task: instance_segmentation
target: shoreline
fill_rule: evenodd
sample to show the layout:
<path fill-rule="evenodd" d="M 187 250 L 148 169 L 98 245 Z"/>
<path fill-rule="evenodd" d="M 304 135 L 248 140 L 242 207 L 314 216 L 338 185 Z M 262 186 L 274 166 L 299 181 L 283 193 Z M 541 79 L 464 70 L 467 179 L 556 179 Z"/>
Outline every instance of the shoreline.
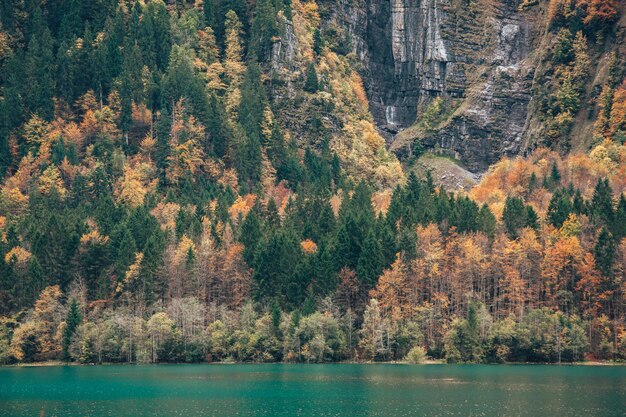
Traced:
<path fill-rule="evenodd" d="M 516 362 L 475 364 L 455 363 L 448 363 L 443 360 L 427 360 L 418 364 L 411 364 L 405 361 L 387 361 L 383 362 L 363 361 L 352 361 L 330 362 L 315 363 L 277 362 L 204 362 L 188 363 L 184 362 L 172 363 L 160 362 L 162 363 L 136 363 L 118 362 L 88 363 L 53 361 L 46 361 L 27 363 L 5 364 L 0 366 L 0 368 L 23 368 L 56 367 L 68 366 L 77 367 L 110 366 L 118 365 L 129 366 L 194 365 L 215 365 L 219 366 L 236 365 L 267 365 L 271 364 L 280 365 L 386 365 L 406 365 L 417 366 L 440 365 L 464 365 L 487 366 L 511 366 L 522 365 L 547 366 L 626 366 L 626 362 L 602 361 L 568 362 L 556 363 L 534 362 Z"/>

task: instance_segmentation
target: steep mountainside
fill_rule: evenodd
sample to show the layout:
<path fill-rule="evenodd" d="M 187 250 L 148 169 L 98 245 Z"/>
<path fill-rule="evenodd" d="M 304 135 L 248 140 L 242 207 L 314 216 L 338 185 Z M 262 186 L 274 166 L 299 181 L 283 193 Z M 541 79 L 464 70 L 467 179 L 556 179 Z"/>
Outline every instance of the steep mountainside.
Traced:
<path fill-rule="evenodd" d="M 436 148 L 460 160 L 473 172 L 484 171 L 503 156 L 517 155 L 546 142 L 547 121 L 543 102 L 556 91 L 549 86 L 554 67 L 551 58 L 558 28 L 568 26 L 574 34 L 578 28 L 588 37 L 590 61 L 580 101 L 591 104 L 573 112 L 573 122 L 557 141 L 561 149 L 589 147 L 593 136 L 592 122 L 597 112 L 595 102 L 608 76 L 607 63 L 612 52 L 617 52 L 624 43 L 624 20 L 614 24 L 615 16 L 600 24 L 600 29 L 582 24 L 569 14 L 565 23 L 558 23 L 552 10 L 562 2 L 579 14 L 583 7 L 587 14 L 593 7 L 583 2 L 536 1 L 523 3 L 516 0 L 425 0 L 419 1 L 397 0 L 355 0 L 325 5 L 333 10 L 334 22 L 348 33 L 357 58 L 361 64 L 371 112 L 376 123 L 391 145 L 391 150 L 402 157 L 411 156 L 416 140 L 428 148 Z M 435 123 L 426 128 L 419 124 L 437 97 L 443 98 Z"/>

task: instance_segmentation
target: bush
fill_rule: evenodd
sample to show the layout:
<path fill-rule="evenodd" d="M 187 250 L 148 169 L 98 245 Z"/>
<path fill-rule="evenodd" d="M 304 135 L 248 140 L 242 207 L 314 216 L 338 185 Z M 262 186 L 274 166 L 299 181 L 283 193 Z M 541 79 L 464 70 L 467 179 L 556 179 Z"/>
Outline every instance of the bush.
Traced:
<path fill-rule="evenodd" d="M 408 353 L 405 358 L 405 361 L 411 364 L 419 364 L 424 363 L 424 362 L 426 358 L 426 351 L 423 347 L 419 346 L 414 346 Z"/>

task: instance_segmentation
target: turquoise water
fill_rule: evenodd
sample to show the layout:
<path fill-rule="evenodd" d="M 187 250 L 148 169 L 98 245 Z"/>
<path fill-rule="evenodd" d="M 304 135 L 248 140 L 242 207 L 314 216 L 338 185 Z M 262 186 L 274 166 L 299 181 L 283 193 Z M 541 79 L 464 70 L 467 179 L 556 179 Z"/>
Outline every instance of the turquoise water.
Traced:
<path fill-rule="evenodd" d="M 271 364 L 267 365 L 187 365 L 0 368 L 0 416 L 343 416 L 626 416 L 626 367 L 442 365 L 415 366 L 405 365 L 292 365 Z"/>

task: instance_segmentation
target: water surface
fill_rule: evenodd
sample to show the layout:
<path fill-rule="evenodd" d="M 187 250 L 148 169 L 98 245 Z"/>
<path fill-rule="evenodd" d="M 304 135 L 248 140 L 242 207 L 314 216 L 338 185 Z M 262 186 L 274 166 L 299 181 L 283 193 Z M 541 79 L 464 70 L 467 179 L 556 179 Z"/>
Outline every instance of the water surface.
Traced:
<path fill-rule="evenodd" d="M 425 366 L 395 365 L 292 365 L 271 364 L 267 365 L 197 365 L 42 367 L 0 368 L 0 416 L 254 416 L 588 416 L 626 416 L 626 367 L 548 366 L 429 365 Z"/>

